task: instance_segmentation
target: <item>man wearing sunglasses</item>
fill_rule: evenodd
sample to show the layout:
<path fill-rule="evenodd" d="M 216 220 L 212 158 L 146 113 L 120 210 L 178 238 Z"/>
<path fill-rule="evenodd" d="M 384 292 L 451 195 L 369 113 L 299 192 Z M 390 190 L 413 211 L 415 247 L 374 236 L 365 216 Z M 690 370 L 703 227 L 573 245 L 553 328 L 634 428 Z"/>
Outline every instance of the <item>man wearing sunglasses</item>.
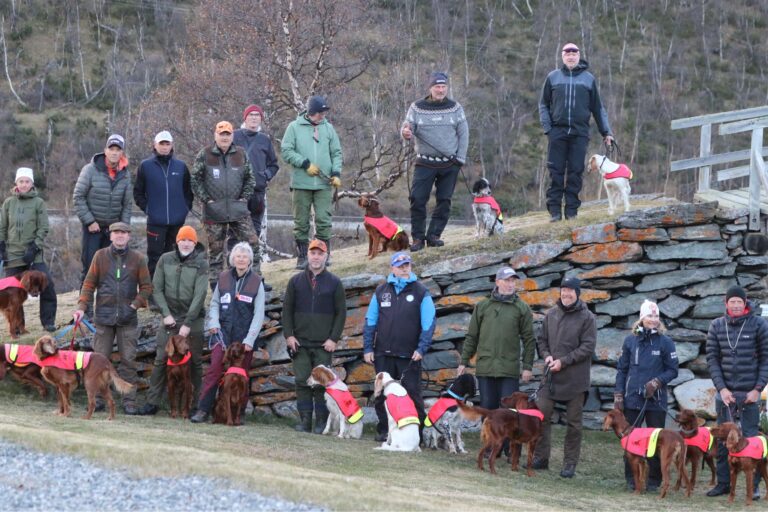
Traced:
<path fill-rule="evenodd" d="M 385 283 L 378 286 L 368 307 L 363 335 L 364 341 L 364 361 L 375 366 L 376 373 L 387 372 L 395 379 L 399 379 L 415 405 L 422 426 L 425 416 L 421 386 L 421 361 L 431 345 L 435 326 L 435 307 L 428 289 L 418 281 L 412 270 L 411 256 L 406 252 L 396 252 L 391 259 L 391 271 Z M 375 405 L 378 420 L 376 441 L 385 441 L 387 437 L 388 423 L 383 392 L 376 400 Z"/>
<path fill-rule="evenodd" d="M 565 198 L 565 219 L 575 218 L 581 203 L 578 196 L 582 187 L 582 180 L 589 137 L 589 121 L 591 114 L 594 118 L 606 145 L 613 143 L 613 138 L 606 111 L 602 105 L 596 80 L 588 70 L 589 65 L 581 56 L 579 48 L 574 43 L 566 43 L 562 50 L 563 66 L 549 74 L 544 84 L 539 104 L 540 121 L 548 140 L 547 165 L 550 171 L 551 183 L 547 192 L 547 207 L 551 216 L 551 222 L 561 221 L 563 214 L 563 198 Z"/>

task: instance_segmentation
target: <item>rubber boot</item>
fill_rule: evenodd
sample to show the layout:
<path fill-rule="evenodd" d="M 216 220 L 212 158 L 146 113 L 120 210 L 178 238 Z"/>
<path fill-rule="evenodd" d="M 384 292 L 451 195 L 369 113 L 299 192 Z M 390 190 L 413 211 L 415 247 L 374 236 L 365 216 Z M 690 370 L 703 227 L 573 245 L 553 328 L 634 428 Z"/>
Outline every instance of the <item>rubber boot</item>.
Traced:
<path fill-rule="evenodd" d="M 331 258 L 331 249 L 330 240 L 321 240 L 326 244 L 327 250 L 327 258 L 325 266 L 327 267 L 331 266 L 332 263 Z"/>
<path fill-rule="evenodd" d="M 296 270 L 302 270 L 306 269 L 307 265 L 307 259 L 308 241 L 296 241 L 297 259 Z"/>
<path fill-rule="evenodd" d="M 302 401 L 302 402 L 297 403 L 297 407 L 300 419 L 299 423 L 295 425 L 294 429 L 299 432 L 312 433 L 312 413 L 313 415 L 312 403 L 311 401 L 307 403 Z"/>
<path fill-rule="evenodd" d="M 325 429 L 327 420 L 329 415 L 329 411 L 324 403 L 320 404 L 315 404 L 315 425 L 313 430 L 315 434 L 322 434 Z"/>

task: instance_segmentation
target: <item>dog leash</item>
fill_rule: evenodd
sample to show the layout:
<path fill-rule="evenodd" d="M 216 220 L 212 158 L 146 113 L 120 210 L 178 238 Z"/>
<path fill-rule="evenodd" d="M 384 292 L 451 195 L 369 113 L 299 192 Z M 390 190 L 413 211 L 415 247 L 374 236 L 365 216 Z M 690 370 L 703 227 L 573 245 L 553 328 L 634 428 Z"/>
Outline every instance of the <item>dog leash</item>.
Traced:
<path fill-rule="evenodd" d="M 538 395 L 549 375 L 550 368 L 547 366 L 541 380 L 540 379 L 539 385 L 535 391 L 530 395 L 529 400 L 536 402 L 538 399 Z"/>
<path fill-rule="evenodd" d="M 84 336 L 88 334 L 83 331 L 84 326 L 91 334 L 95 333 L 95 328 L 84 316 L 81 319 L 68 325 L 55 334 L 54 339 L 59 342 L 70 330 L 72 333 L 70 340 L 70 350 L 74 350 L 76 337 L 78 329 L 80 330 L 80 334 Z"/>

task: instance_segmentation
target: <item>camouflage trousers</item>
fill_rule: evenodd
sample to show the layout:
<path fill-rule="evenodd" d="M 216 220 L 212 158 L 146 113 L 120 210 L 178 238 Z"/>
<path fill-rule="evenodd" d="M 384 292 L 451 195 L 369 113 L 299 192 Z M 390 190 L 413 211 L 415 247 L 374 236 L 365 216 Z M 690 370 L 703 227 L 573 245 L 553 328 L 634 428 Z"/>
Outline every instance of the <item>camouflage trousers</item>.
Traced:
<path fill-rule="evenodd" d="M 219 274 L 226 268 L 229 254 L 227 239 L 233 239 L 236 243 L 243 242 L 248 242 L 253 250 L 254 256 L 253 269 L 260 274 L 260 259 L 259 240 L 249 216 L 239 221 L 220 223 L 203 222 L 208 240 L 209 280 L 211 287 L 215 287 Z"/>

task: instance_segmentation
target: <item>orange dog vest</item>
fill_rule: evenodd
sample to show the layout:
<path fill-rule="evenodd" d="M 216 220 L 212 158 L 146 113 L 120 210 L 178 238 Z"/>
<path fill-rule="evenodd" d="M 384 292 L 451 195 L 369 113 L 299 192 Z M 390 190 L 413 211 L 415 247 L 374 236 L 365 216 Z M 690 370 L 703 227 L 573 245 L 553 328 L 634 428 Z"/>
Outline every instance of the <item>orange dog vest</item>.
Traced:
<path fill-rule="evenodd" d="M 245 369 L 243 368 L 233 366 L 226 370 L 225 375 L 228 374 L 236 374 L 248 379 L 248 375 Z"/>
<path fill-rule="evenodd" d="M 9 344 L 4 344 L 5 360 L 11 364 L 18 367 L 24 367 L 30 364 L 40 365 L 40 361 L 34 353 L 34 347 L 29 345 Z"/>
<path fill-rule="evenodd" d="M 425 426 L 430 427 L 437 423 L 449 408 L 457 406 L 458 402 L 457 400 L 453 398 L 444 397 L 437 400 L 430 409 L 425 420 Z"/>
<path fill-rule="evenodd" d="M 20 281 L 15 277 L 12 276 L 0 279 L 0 290 L 3 290 L 7 288 L 23 288 Z"/>
<path fill-rule="evenodd" d="M 624 164 L 620 164 L 618 169 L 612 173 L 608 173 L 604 175 L 604 179 L 609 180 L 607 179 L 621 178 L 632 179 L 633 177 L 632 171 Z"/>
<path fill-rule="evenodd" d="M 191 356 L 191 352 L 187 352 L 183 358 L 177 362 L 173 362 L 170 357 L 168 358 L 167 359 L 167 363 L 166 361 L 167 366 L 180 366 L 184 365 L 190 360 Z"/>
<path fill-rule="evenodd" d="M 503 215 L 500 207 L 496 200 L 491 196 L 486 196 L 482 197 L 475 197 L 473 201 L 475 203 L 480 203 L 487 204 L 496 212 L 497 218 L 501 221 L 503 221 Z"/>
<path fill-rule="evenodd" d="M 688 438 L 684 438 L 685 444 L 688 446 L 693 446 L 698 448 L 702 451 L 707 453 L 712 446 L 714 439 L 708 427 L 699 427 L 697 433 L 692 437 Z"/>
<path fill-rule="evenodd" d="M 365 415 L 358 403 L 349 390 L 341 390 L 329 387 L 324 390 L 328 395 L 332 397 L 345 417 L 348 423 L 353 424 L 360 420 Z"/>
<path fill-rule="evenodd" d="M 758 460 L 765 459 L 768 455 L 768 444 L 765 437 L 761 436 L 754 437 L 750 437 L 746 439 L 748 443 L 744 449 L 738 452 L 729 452 L 729 456 L 740 457 L 746 457 Z"/>
<path fill-rule="evenodd" d="M 90 352 L 64 350 L 60 350 L 55 354 L 40 360 L 40 366 L 45 367 L 53 367 L 65 370 L 82 370 L 88 366 L 92 353 Z"/>
<path fill-rule="evenodd" d="M 379 231 L 382 235 L 391 240 L 395 238 L 399 233 L 404 230 L 391 219 L 385 216 L 379 217 L 372 217 L 364 216 L 364 223 L 369 224 Z"/>
<path fill-rule="evenodd" d="M 389 413 L 397 424 L 398 428 L 402 428 L 405 426 L 412 424 L 419 424 L 419 418 L 414 404 L 411 398 L 407 395 L 401 396 L 396 396 L 391 394 L 386 397 L 386 405 Z"/>
<path fill-rule="evenodd" d="M 626 436 L 621 439 L 621 444 L 624 449 L 630 453 L 646 457 L 652 457 L 655 453 L 657 438 L 662 429 L 660 428 L 635 428 Z"/>

